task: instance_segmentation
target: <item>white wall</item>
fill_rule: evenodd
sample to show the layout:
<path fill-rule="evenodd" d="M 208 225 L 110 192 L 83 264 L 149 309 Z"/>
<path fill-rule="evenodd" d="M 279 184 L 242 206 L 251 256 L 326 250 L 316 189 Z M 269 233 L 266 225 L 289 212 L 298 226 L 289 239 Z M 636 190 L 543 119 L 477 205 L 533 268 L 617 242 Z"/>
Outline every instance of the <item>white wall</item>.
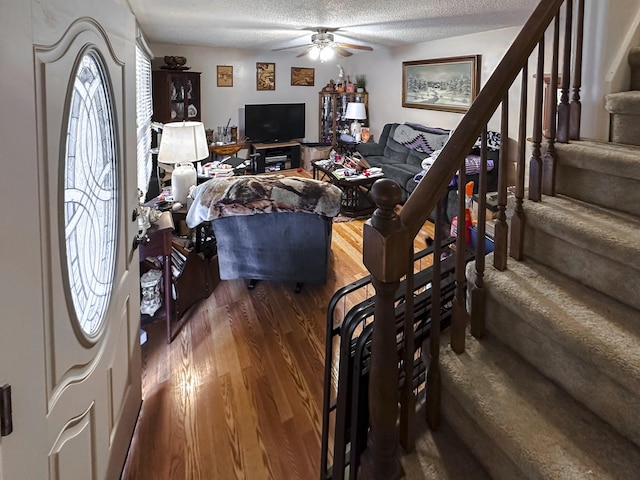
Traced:
<path fill-rule="evenodd" d="M 370 122 L 373 135 L 377 137 L 385 123 L 394 122 L 413 122 L 431 126 L 436 126 L 450 129 L 456 127 L 462 117 L 461 113 L 454 113 L 402 107 L 402 65 L 403 61 L 422 60 L 456 56 L 481 55 L 481 63 L 480 86 L 482 87 L 499 62 L 518 32 L 518 28 L 506 29 L 427 42 L 407 46 L 375 51 L 368 55 L 358 54 L 352 57 L 351 68 L 367 75 L 368 82 Z M 492 128 L 498 129 L 499 125 L 492 122 Z"/>
<path fill-rule="evenodd" d="M 153 63 L 154 70 L 164 64 L 163 55 L 181 55 L 187 57 L 187 65 L 191 67 L 191 71 L 201 72 L 202 120 L 206 128 L 213 128 L 226 125 L 230 117 L 232 125 L 240 126 L 239 134 L 243 134 L 244 105 L 255 103 L 306 103 L 306 132 L 305 141 L 318 142 L 318 111 L 319 105 L 318 92 L 332 79 L 337 80 L 339 71 L 337 63 L 345 67 L 347 63 L 341 59 L 337 61 L 323 63 L 312 61 L 305 57 L 295 58 L 300 50 L 290 50 L 281 52 L 156 44 L 150 44 L 151 49 L 156 57 Z M 276 64 L 276 87 L 274 91 L 258 91 L 256 87 L 256 62 L 272 62 Z M 315 86 L 291 86 L 290 67 L 308 67 L 315 68 Z M 216 65 L 233 65 L 233 87 L 217 87 L 216 72 Z"/>

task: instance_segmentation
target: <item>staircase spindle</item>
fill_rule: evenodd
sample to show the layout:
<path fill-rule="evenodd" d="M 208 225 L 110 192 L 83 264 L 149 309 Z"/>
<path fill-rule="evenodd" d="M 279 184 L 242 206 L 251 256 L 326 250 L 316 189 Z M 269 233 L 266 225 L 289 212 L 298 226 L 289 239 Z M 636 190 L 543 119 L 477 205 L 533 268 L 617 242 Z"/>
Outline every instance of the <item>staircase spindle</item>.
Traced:
<path fill-rule="evenodd" d="M 553 101 L 549 102 L 550 114 L 549 136 L 547 140 L 547 148 L 542 160 L 543 162 L 543 180 L 542 193 L 546 195 L 555 196 L 555 183 L 557 160 L 557 153 L 555 147 L 556 131 L 557 117 L 556 119 L 557 106 L 557 102 L 555 97 L 558 85 L 558 60 L 559 42 L 560 16 L 556 15 L 553 28 L 552 65 L 550 84 L 550 90 L 554 97 Z"/>
<path fill-rule="evenodd" d="M 499 159 L 498 188 L 498 203 L 497 216 L 494 235 L 494 260 L 493 264 L 495 268 L 502 271 L 507 269 L 508 226 L 506 220 L 507 188 L 508 162 L 508 139 L 509 131 L 508 124 L 509 100 L 507 91 L 502 101 L 501 126 L 501 141 Z"/>
<path fill-rule="evenodd" d="M 414 393 L 412 380 L 413 376 L 415 338 L 414 337 L 414 252 L 412 247 L 409 251 L 408 265 L 406 277 L 406 289 L 404 311 L 403 346 L 402 345 L 404 382 L 400 396 L 400 442 L 405 452 L 413 452 L 415 448 L 416 431 L 415 426 L 416 397 Z"/>
<path fill-rule="evenodd" d="M 527 109 L 528 97 L 527 93 L 528 85 L 528 67 L 526 62 L 522 69 L 521 78 L 520 111 L 519 122 L 517 167 L 514 212 L 511 219 L 510 242 L 510 253 L 511 257 L 517 260 L 522 260 L 523 256 L 524 234 L 526 222 L 523 206 L 525 177 L 525 160 L 527 140 L 526 141 Z"/>
<path fill-rule="evenodd" d="M 458 172 L 458 206 L 456 244 L 456 265 L 455 270 L 456 286 L 452 309 L 451 330 L 450 342 L 452 350 L 457 353 L 463 353 L 465 349 L 465 338 L 468 315 L 466 310 L 465 293 L 466 289 L 465 260 L 465 251 L 467 247 L 467 227 L 465 215 L 465 208 L 466 176 L 464 162 L 463 160 Z"/>
<path fill-rule="evenodd" d="M 481 135 L 481 164 L 479 177 L 478 196 L 479 199 L 477 211 L 477 241 L 475 253 L 475 273 L 476 277 L 471 294 L 471 316 L 470 331 L 473 336 L 477 338 L 483 337 L 485 333 L 486 303 L 486 293 L 484 287 L 485 251 L 486 215 L 487 171 L 487 127 L 485 126 Z"/>
<path fill-rule="evenodd" d="M 532 156 L 530 160 L 529 187 L 529 199 L 537 202 L 541 200 L 542 177 L 541 142 L 542 138 L 542 121 L 543 87 L 544 57 L 544 36 L 542 36 L 538 45 L 538 56 L 534 106 L 534 117 L 532 145 Z"/>
<path fill-rule="evenodd" d="M 581 103 L 580 99 L 581 79 L 582 65 L 583 43 L 584 15 L 584 0 L 578 0 L 578 7 L 576 41 L 574 73 L 573 91 L 570 114 L 570 139 L 575 140 L 580 140 L 581 120 Z"/>
<path fill-rule="evenodd" d="M 426 382 L 426 418 L 428 426 L 433 430 L 438 430 L 441 419 L 440 411 L 441 395 L 441 380 L 439 364 L 441 324 L 441 259 L 442 251 L 441 244 L 443 236 L 442 213 L 443 202 L 441 198 L 438 203 L 436 209 L 433 256 L 431 327 L 428 348 L 423 347 L 423 356 L 428 367 Z"/>
<path fill-rule="evenodd" d="M 558 124 L 557 141 L 561 143 L 568 143 L 570 135 L 570 117 L 569 90 L 571 75 L 571 58 L 572 36 L 572 21 L 573 13 L 572 0 L 566 0 L 565 5 L 565 26 L 564 39 L 563 62 L 561 98 L 558 107 Z"/>

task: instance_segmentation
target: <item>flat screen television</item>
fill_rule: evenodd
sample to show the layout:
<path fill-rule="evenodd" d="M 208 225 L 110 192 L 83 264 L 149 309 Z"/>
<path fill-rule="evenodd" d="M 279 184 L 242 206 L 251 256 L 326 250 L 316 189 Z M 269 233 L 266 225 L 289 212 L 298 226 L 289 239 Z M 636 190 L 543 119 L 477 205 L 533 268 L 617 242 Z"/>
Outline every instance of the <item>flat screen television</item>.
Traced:
<path fill-rule="evenodd" d="M 271 143 L 282 142 L 298 139 L 303 139 L 305 136 L 305 103 L 281 103 L 279 104 L 249 104 L 245 105 L 245 135 L 250 141 Z"/>

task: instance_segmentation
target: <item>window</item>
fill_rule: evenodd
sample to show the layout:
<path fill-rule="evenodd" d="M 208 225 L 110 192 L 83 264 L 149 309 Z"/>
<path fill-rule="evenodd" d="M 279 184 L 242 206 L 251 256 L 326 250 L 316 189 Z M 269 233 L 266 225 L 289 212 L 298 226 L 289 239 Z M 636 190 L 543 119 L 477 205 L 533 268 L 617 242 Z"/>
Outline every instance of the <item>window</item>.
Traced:
<path fill-rule="evenodd" d="M 137 135 L 137 182 L 138 188 L 143 192 L 143 199 L 146 195 L 152 171 L 151 144 L 152 95 L 151 84 L 151 63 L 149 58 L 140 46 L 136 44 L 136 113 Z"/>
<path fill-rule="evenodd" d="M 105 319 L 113 287 L 117 241 L 118 183 L 113 113 L 109 86 L 100 56 L 95 50 L 89 50 L 81 59 L 76 72 L 70 99 L 66 143 L 64 174 L 64 224 L 66 263 L 66 279 L 78 325 L 88 339 L 93 340 L 98 336 Z"/>

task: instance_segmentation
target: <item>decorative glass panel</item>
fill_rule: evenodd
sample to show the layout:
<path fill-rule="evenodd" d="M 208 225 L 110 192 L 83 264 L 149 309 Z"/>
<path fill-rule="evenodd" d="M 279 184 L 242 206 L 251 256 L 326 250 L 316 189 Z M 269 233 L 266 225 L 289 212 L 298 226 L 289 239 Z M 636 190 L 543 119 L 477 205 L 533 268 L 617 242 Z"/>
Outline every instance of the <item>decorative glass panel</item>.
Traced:
<path fill-rule="evenodd" d="M 68 283 L 77 322 L 89 339 L 97 336 L 104 322 L 113 287 L 117 238 L 117 200 L 118 182 L 115 152 L 113 118 L 110 91 L 100 59 L 96 52 L 91 51 L 83 56 L 77 70 L 71 96 L 65 158 L 64 201 L 64 226 L 66 250 Z"/>

